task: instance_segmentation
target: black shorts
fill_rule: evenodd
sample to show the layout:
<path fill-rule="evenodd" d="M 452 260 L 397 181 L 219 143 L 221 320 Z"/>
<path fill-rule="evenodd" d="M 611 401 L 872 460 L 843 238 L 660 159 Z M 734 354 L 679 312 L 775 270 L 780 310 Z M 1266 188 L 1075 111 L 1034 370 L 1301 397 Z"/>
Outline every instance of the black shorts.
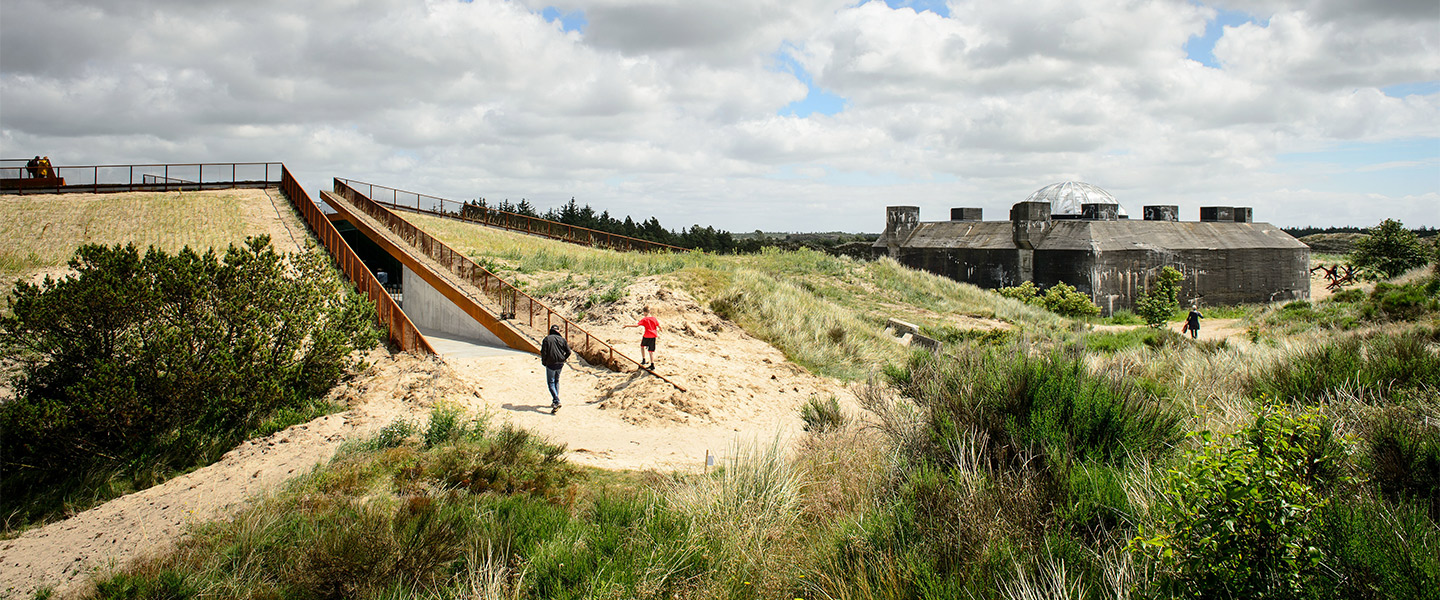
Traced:
<path fill-rule="evenodd" d="M 652 337 L 642 337 L 641 343 L 641 347 L 649 350 L 653 353 L 656 349 L 656 338 Z"/>

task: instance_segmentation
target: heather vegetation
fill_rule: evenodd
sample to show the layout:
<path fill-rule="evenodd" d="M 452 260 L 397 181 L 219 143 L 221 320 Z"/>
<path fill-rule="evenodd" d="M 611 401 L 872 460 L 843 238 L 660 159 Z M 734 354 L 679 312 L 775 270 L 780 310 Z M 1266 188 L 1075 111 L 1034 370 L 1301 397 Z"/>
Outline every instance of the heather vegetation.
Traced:
<path fill-rule="evenodd" d="M 175 551 L 99 581 L 94 596 L 112 598 L 848 598 L 1440 598 L 1440 343 L 1435 274 L 1310 302 L 1229 310 L 1249 335 L 1199 342 L 1161 328 L 1091 330 L 1091 323 L 882 260 L 864 262 L 802 249 L 723 257 L 710 254 L 616 254 L 419 218 L 423 227 L 540 296 L 583 286 L 602 298 L 619 281 L 656 275 L 814 371 L 852 381 L 857 403 L 814 397 L 799 410 L 805 431 L 797 438 L 739 445 L 709 472 L 659 474 L 602 471 L 571 465 L 562 449 L 535 435 L 441 406 L 422 424 L 399 421 L 229 521 L 200 526 Z M 881 332 L 886 316 L 913 321 L 945 344 L 942 353 L 906 352 Z M 1156 301 L 1173 302 L 1170 291 L 1157 284 Z"/>

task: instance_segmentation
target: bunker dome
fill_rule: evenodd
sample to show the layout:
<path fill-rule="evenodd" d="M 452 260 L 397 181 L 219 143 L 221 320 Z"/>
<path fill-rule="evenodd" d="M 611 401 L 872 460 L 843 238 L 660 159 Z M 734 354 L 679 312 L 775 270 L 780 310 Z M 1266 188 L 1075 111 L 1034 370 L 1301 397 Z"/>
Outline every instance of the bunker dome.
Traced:
<path fill-rule="evenodd" d="M 1270 224 L 1253 222 L 1250 207 L 1209 206 L 1200 208 L 1199 221 L 1180 222 L 1177 205 L 1144 205 L 1143 220 L 1129 220 L 1114 197 L 1095 186 L 1079 182 L 1066 182 L 1044 187 L 1012 207 L 1007 221 L 983 221 L 981 208 L 951 208 L 951 220 L 922 222 L 916 206 L 887 206 L 886 230 L 871 248 L 878 255 L 887 255 L 906 265 L 991 289 L 1030 281 L 1043 288 L 1064 282 L 1089 295 L 1107 313 L 1132 306 L 1164 266 L 1172 266 L 1186 275 L 1180 292 L 1182 301 L 1215 305 L 1309 298 L 1309 247 Z"/>
<path fill-rule="evenodd" d="M 1125 218 L 1127 214 L 1114 197 L 1102 188 L 1088 183 L 1076 181 L 1067 181 L 1049 185 L 1034 192 L 1027 198 L 1025 202 L 1050 202 L 1052 215 L 1059 217 L 1080 217 L 1083 204 L 1094 204 L 1115 205 L 1118 215 Z"/>

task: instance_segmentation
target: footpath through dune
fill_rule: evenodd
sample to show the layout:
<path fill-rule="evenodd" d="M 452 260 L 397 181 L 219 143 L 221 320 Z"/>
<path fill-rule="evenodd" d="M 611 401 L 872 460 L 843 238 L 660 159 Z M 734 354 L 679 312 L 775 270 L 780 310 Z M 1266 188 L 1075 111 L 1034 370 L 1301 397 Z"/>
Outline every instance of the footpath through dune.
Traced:
<path fill-rule="evenodd" d="M 700 470 L 708 453 L 725 457 L 736 441 L 789 439 L 800 431 L 799 407 L 811 396 L 849 398 L 844 386 L 835 380 L 815 376 L 786 360 L 783 354 L 653 277 L 632 284 L 625 300 L 592 311 L 582 325 L 623 351 L 638 352 L 640 330 L 622 327 L 638 320 L 642 306 L 649 304 L 662 325 L 656 368 L 688 389 L 685 393 L 645 373 L 615 373 L 572 358 L 561 377 L 562 410 L 553 416 L 538 356 L 504 350 L 488 356 L 428 358 L 372 352 L 369 369 L 331 393 L 350 409 L 239 446 L 215 464 L 0 543 L 0 590 L 8 597 L 27 597 L 42 586 L 53 586 L 62 598 L 85 591 L 90 574 L 103 573 L 172 547 L 192 523 L 227 518 L 251 499 L 276 491 L 285 481 L 328 461 L 345 441 L 365 438 L 398 419 L 423 422 L 434 405 L 443 401 L 486 416 L 492 425 L 510 422 L 568 446 L 570 458 L 578 464 L 617 469 Z"/>

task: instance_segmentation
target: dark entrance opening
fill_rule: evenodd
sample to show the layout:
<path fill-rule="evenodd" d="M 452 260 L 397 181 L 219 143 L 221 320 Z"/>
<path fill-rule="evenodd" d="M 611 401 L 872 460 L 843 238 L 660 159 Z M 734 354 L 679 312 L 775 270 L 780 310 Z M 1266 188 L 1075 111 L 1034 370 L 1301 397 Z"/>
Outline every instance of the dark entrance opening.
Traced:
<path fill-rule="evenodd" d="M 371 272 L 381 279 L 387 292 L 403 309 L 403 278 L 404 270 L 401 262 L 395 258 L 353 226 L 350 222 L 343 220 L 335 220 L 334 225 L 342 237 Z M 386 274 L 382 279 L 380 273 Z"/>

